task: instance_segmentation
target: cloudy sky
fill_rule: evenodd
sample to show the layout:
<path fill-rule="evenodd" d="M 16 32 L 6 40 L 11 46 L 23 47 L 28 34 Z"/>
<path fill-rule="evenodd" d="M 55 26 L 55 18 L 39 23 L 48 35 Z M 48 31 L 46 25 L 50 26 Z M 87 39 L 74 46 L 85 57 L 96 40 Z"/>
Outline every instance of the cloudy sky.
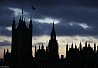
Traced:
<path fill-rule="evenodd" d="M 71 45 L 72 42 L 76 43 L 78 45 L 80 41 L 84 44 L 86 40 L 89 43 L 93 44 L 95 41 L 98 45 L 98 0 L 0 0 L 0 48 L 1 54 L 0 52 L 0 57 L 2 57 L 3 49 L 6 48 L 6 49 L 9 48 L 10 50 L 11 42 L 11 26 L 13 18 L 14 17 L 15 17 L 16 23 L 18 26 L 18 22 L 21 15 L 21 8 L 23 3 L 24 11 L 24 17 L 26 21 L 28 27 L 29 19 L 32 18 L 33 24 L 33 34 L 32 38 L 33 38 L 32 43 L 33 47 L 35 45 L 41 44 L 39 43 L 44 43 L 45 47 L 47 45 L 49 38 L 50 40 L 50 35 L 52 27 L 53 20 L 55 23 L 55 27 L 57 35 L 57 39 L 60 47 L 60 54 L 65 54 L 64 50 L 64 46 L 65 46 L 67 42 Z M 32 6 L 37 9 L 34 10 L 32 9 Z M 93 48 L 93 45 L 92 46 Z"/>

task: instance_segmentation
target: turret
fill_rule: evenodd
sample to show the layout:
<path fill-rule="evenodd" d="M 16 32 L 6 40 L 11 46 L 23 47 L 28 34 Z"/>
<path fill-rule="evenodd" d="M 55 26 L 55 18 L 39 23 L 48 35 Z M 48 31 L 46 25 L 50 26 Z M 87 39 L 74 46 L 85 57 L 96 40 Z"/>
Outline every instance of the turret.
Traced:
<path fill-rule="evenodd" d="M 30 20 L 29 27 L 29 28 L 32 33 L 32 20 Z"/>
<path fill-rule="evenodd" d="M 75 49 L 77 49 L 76 42 L 75 44 Z"/>
<path fill-rule="evenodd" d="M 40 44 L 39 46 L 39 51 L 40 49 Z"/>
<path fill-rule="evenodd" d="M 36 44 L 35 46 L 35 58 L 36 56 Z"/>
<path fill-rule="evenodd" d="M 15 18 L 13 18 L 12 26 L 12 30 L 16 27 L 15 20 Z"/>
<path fill-rule="evenodd" d="M 71 47 L 72 49 L 73 47 L 73 41 Z"/>
<path fill-rule="evenodd" d="M 48 53 L 48 47 L 46 45 L 46 53 Z"/>
<path fill-rule="evenodd" d="M 85 47 L 87 47 L 87 40 L 85 43 Z"/>
<path fill-rule="evenodd" d="M 94 41 L 94 52 L 96 52 L 96 45 Z"/>
<path fill-rule="evenodd" d="M 91 47 L 89 42 L 88 47 Z"/>
<path fill-rule="evenodd" d="M 66 49 L 66 59 L 68 55 L 68 44 L 67 42 Z"/>
<path fill-rule="evenodd" d="M 4 50 L 4 57 L 6 53 L 5 50 L 4 48 Z"/>
<path fill-rule="evenodd" d="M 80 52 L 82 50 L 82 46 L 81 41 L 79 45 L 80 45 Z"/>
<path fill-rule="evenodd" d="M 42 44 L 41 49 L 44 49 L 44 46 Z"/>

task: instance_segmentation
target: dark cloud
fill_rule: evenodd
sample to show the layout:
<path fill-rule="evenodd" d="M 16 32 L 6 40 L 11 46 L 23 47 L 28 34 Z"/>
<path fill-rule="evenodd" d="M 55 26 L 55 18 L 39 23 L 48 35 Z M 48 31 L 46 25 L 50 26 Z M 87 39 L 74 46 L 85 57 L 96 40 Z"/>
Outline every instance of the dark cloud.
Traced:
<path fill-rule="evenodd" d="M 21 5 L 23 1 L 24 7 L 24 11 L 28 12 L 29 13 L 29 17 L 32 17 L 36 19 L 42 19 L 46 17 L 50 17 L 56 19 L 57 19 L 61 22 L 60 23 L 55 25 L 56 27 L 57 36 L 58 35 L 98 35 L 97 29 L 98 25 L 98 18 L 97 20 L 98 16 L 98 0 L 0 0 L 0 26 L 5 26 L 3 27 L 11 26 L 12 22 L 12 19 L 14 15 L 13 13 L 15 13 L 7 8 L 9 7 L 16 8 L 20 8 L 21 10 Z M 45 34 L 50 35 L 51 30 L 52 28 L 52 24 L 48 24 L 44 23 L 43 24 L 38 22 L 33 22 L 33 33 L 34 37 L 36 35 L 38 36 L 43 35 Z M 82 23 L 86 23 L 87 25 L 93 27 L 91 28 L 85 29 L 80 26 L 76 24 L 77 25 L 71 26 L 68 24 L 71 22 Z M 9 35 L 9 31 L 3 28 L 2 27 L 2 32 L 1 30 L 0 35 Z M 31 7 L 33 5 L 36 9 L 34 12 Z M 20 19 L 18 18 L 20 17 L 16 17 L 16 20 Z M 18 22 L 19 21 L 15 22 L 18 23 Z"/>

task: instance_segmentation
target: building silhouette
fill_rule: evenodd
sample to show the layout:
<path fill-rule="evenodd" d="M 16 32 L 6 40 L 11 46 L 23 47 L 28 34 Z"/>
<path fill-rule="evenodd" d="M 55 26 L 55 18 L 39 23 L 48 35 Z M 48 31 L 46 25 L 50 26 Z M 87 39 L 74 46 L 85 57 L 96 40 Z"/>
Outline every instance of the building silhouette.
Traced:
<path fill-rule="evenodd" d="M 17 65 L 17 66 L 20 65 L 18 66 L 24 65 L 25 65 L 29 66 L 32 62 L 32 57 L 33 59 L 32 54 L 32 22 L 30 19 L 29 27 L 26 26 L 25 22 L 26 21 L 22 19 L 24 18 L 20 19 L 22 18 L 20 17 L 18 26 L 15 25 L 15 21 L 13 18 L 12 29 L 12 40 L 11 53 L 8 52 L 8 49 L 6 55 L 4 51 L 4 60 L 6 64 L 11 65 L 9 64 L 13 65 Z M 18 65 L 17 64 L 18 62 Z"/>
<path fill-rule="evenodd" d="M 83 48 L 81 43 L 81 41 L 78 48 L 76 44 L 74 46 L 73 42 L 70 48 L 68 44 L 67 42 L 66 49 L 66 58 L 64 58 L 64 55 L 61 55 L 61 58 L 59 58 L 58 42 L 57 42 L 55 29 L 54 25 L 54 21 L 53 24 L 52 30 L 50 38 L 48 45 L 47 47 L 46 45 L 46 49 L 43 48 L 45 48 L 43 44 L 38 46 L 40 47 L 37 49 L 36 45 L 35 48 L 35 56 L 32 56 L 32 26 L 33 28 L 32 24 L 32 20 L 30 20 L 29 27 L 26 26 L 26 23 L 24 19 L 23 18 L 23 8 L 22 10 L 22 17 L 20 17 L 18 26 L 16 26 L 16 25 L 15 19 L 13 19 L 12 26 L 12 39 L 11 52 L 9 52 L 8 48 L 7 51 L 4 49 L 4 59 L 1 59 L 0 62 L 0 66 L 4 66 L 7 67 L 7 66 L 11 68 L 97 68 L 98 66 L 98 45 L 97 47 L 95 42 L 92 49 L 91 45 L 89 43 L 85 42 L 85 46 Z"/>

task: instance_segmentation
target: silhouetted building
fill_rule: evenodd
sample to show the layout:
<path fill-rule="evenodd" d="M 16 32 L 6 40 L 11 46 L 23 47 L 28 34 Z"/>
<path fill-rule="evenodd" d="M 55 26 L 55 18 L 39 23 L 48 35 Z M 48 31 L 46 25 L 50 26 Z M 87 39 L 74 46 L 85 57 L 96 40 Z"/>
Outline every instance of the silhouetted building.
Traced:
<path fill-rule="evenodd" d="M 9 52 L 8 48 L 7 51 L 4 49 L 4 59 L 1 59 L 0 64 L 0 66 L 9 66 L 11 68 L 97 68 L 98 66 L 98 45 L 96 49 L 96 45 L 94 42 L 94 50 L 89 43 L 85 42 L 85 46 L 83 47 L 80 41 L 79 47 L 77 47 L 77 45 L 72 43 L 70 49 L 68 44 L 67 42 L 66 49 L 66 58 L 64 58 L 64 55 L 61 55 L 61 58 L 59 58 L 58 47 L 58 43 L 56 38 L 56 34 L 54 25 L 54 21 L 53 24 L 53 25 L 50 39 L 48 45 L 47 47 L 46 45 L 46 50 L 43 48 L 45 48 L 44 45 L 39 45 L 39 49 L 38 50 L 36 45 L 35 48 L 35 57 L 32 56 L 32 20 L 30 20 L 29 27 L 26 26 L 26 23 L 24 19 L 23 21 L 23 6 L 22 9 L 22 18 L 20 17 L 18 26 L 16 26 L 15 19 L 13 19 L 12 26 L 12 39 L 11 52 Z"/>
<path fill-rule="evenodd" d="M 23 65 L 27 65 L 27 66 L 31 64 L 32 62 L 32 57 L 33 59 L 32 54 L 32 20 L 30 20 L 30 23 L 28 28 L 26 25 L 25 19 L 24 21 L 22 17 L 22 20 L 20 16 L 18 27 L 17 25 L 16 27 L 15 21 L 13 18 L 12 29 L 12 40 L 11 53 L 8 52 L 8 49 L 6 55 L 4 52 L 5 59 L 4 57 L 4 61 L 8 64 L 15 65 L 21 65 L 19 66 Z"/>

